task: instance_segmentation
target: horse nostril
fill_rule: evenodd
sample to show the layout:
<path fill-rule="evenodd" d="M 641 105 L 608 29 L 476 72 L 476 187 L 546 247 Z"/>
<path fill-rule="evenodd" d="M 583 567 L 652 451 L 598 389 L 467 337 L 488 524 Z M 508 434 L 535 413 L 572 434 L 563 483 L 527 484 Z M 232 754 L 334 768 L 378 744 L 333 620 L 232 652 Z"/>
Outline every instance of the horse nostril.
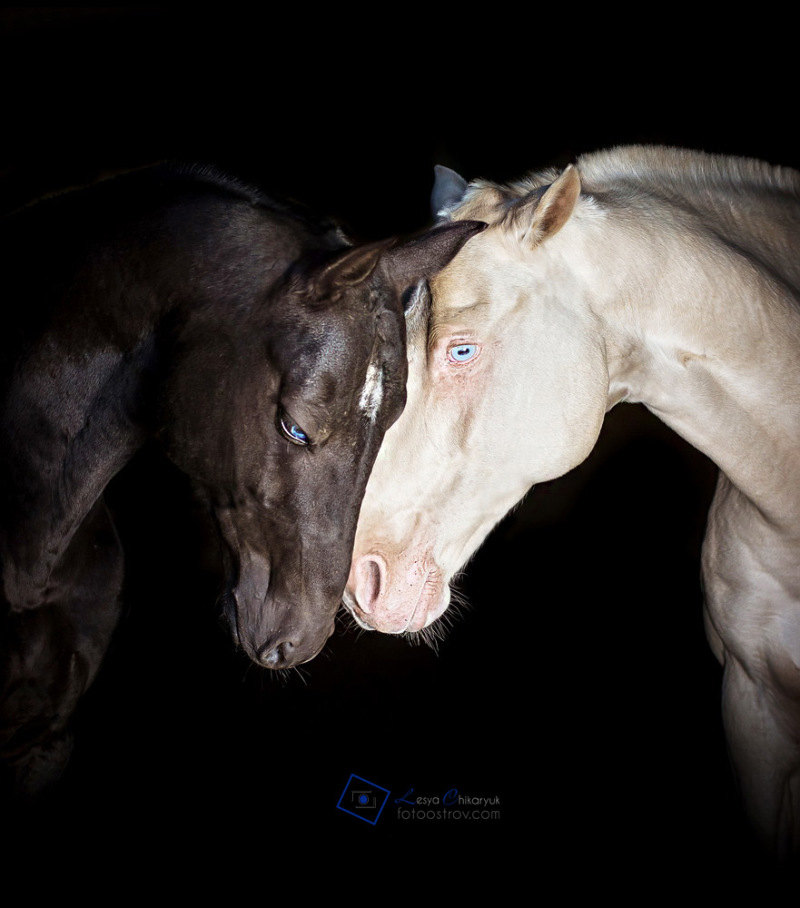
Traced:
<path fill-rule="evenodd" d="M 274 645 L 266 645 L 258 654 L 258 660 L 261 665 L 271 669 L 277 669 L 286 667 L 292 662 L 295 646 L 292 641 L 286 640 Z"/>
<path fill-rule="evenodd" d="M 384 577 L 386 572 L 385 562 L 381 556 L 375 554 L 362 557 L 356 567 L 356 580 L 355 597 L 358 605 L 364 613 L 372 612 L 381 595 Z"/>

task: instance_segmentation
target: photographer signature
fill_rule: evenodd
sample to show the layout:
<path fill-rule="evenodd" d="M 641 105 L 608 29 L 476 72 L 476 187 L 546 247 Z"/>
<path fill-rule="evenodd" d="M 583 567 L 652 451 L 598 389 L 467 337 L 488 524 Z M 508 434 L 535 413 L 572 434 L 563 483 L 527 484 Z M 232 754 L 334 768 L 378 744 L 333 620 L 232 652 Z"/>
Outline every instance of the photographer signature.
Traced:
<path fill-rule="evenodd" d="M 458 789 L 452 788 L 445 792 L 441 797 L 437 796 L 418 796 L 413 799 L 409 799 L 414 795 L 414 788 L 412 787 L 401 797 L 395 799 L 394 804 L 405 804 L 413 806 L 425 806 L 438 805 L 451 806 L 458 803 L 459 794 Z"/>

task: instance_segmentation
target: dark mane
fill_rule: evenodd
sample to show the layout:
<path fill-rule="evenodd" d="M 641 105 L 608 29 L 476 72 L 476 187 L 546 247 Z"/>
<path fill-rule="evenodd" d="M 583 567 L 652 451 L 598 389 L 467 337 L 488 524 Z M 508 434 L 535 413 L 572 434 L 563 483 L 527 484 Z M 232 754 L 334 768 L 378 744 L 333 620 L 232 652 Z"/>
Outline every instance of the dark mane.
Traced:
<path fill-rule="evenodd" d="M 164 162 L 153 166 L 153 171 L 168 180 L 196 183 L 200 182 L 232 194 L 256 207 L 262 208 L 274 213 L 285 215 L 297 220 L 313 234 L 321 236 L 330 233 L 338 234 L 344 239 L 340 225 L 331 218 L 317 213 L 300 201 L 280 195 L 267 195 L 259 188 L 249 184 L 229 174 L 213 164 L 192 162 Z"/>
<path fill-rule="evenodd" d="M 296 221 L 313 236 L 330 238 L 337 241 L 336 245 L 349 244 L 339 224 L 329 216 L 317 213 L 300 201 L 280 195 L 268 195 L 261 189 L 236 178 L 212 163 L 178 161 L 162 161 L 101 176 L 89 183 L 70 186 L 31 200 L 3 216 L 0 224 L 11 224 L 31 210 L 50 204 L 58 205 L 71 199 L 75 193 L 85 193 L 103 189 L 118 180 L 139 181 L 146 185 L 202 186 L 216 190 L 223 196 L 232 196 L 250 205 Z"/>

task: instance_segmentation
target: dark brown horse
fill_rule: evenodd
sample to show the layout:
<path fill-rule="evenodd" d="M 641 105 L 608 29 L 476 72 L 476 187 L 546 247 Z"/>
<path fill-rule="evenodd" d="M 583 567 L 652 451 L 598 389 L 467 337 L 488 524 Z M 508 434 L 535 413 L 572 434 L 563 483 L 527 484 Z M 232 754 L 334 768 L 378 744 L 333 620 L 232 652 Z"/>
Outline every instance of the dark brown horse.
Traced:
<path fill-rule="evenodd" d="M 139 171 L 38 203 L 13 215 L 2 227 L 4 301 L 0 342 L 0 561 L 3 616 L 0 631 L 0 751 L 18 787 L 36 789 L 58 772 L 68 753 L 67 721 L 99 666 L 118 618 L 124 556 L 102 494 L 107 484 L 148 439 L 156 438 L 172 462 L 191 477 L 212 512 L 226 553 L 226 586 L 221 600 L 234 637 L 251 659 L 268 668 L 292 667 L 315 657 L 330 634 L 345 585 L 361 497 L 384 433 L 404 406 L 406 370 L 402 300 L 409 288 L 442 268 L 480 225 L 458 223 L 407 241 L 350 246 L 337 227 L 206 169 L 160 167 Z"/>

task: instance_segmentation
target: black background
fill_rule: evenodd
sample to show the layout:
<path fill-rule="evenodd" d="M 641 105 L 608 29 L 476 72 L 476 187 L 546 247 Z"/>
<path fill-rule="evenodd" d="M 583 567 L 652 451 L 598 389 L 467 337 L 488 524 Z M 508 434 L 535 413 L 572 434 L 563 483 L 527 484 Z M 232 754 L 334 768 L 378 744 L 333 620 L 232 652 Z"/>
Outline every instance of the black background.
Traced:
<path fill-rule="evenodd" d="M 13 874 L 20 854 L 33 855 L 38 866 L 117 867 L 127 888 L 165 867 L 176 884 L 215 875 L 270 887 L 291 856 L 336 858 L 340 877 L 354 887 L 367 866 L 409 883 L 423 867 L 447 887 L 480 875 L 568 891 L 621 892 L 683 880 L 768 884 L 777 878 L 759 856 L 738 811 L 722 735 L 719 707 L 720 671 L 702 635 L 699 552 L 715 468 L 638 406 L 612 410 L 594 454 L 568 477 L 540 487 L 492 533 L 460 585 L 470 602 L 437 653 L 391 637 L 357 633 L 345 619 L 323 654 L 284 682 L 247 665 L 216 622 L 216 560 L 184 479 L 148 451 L 114 481 L 110 493 L 128 556 L 124 617 L 106 663 L 77 716 L 74 757 L 58 793 L 40 805 L 7 814 L 4 828 L 18 848 L 4 853 Z M 6 211 L 40 194 L 166 157 L 211 162 L 268 190 L 295 197 L 340 220 L 356 240 L 414 231 L 426 224 L 433 164 L 445 163 L 470 178 L 510 179 L 609 145 L 639 142 L 680 145 L 799 166 L 793 79 L 780 22 L 747 21 L 739 31 L 700 28 L 690 15 L 622 20 L 605 11 L 594 19 L 571 8 L 508 12 L 496 7 L 471 17 L 388 9 L 246 13 L 218 8 L 182 12 L 159 7 L 1 9 L 0 207 Z M 499 799 L 499 820 L 401 820 L 394 800 L 413 788 L 415 796 L 440 797 L 447 791 Z M 392 791 L 374 828 L 335 807 L 351 772 Z M 292 877 L 299 895 L 309 880 Z"/>

